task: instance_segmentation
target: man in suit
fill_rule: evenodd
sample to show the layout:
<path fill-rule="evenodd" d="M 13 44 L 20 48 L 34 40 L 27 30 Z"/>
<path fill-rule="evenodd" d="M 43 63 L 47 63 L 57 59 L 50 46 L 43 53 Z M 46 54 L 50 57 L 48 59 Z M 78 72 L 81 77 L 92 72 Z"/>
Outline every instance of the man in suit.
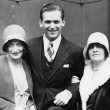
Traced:
<path fill-rule="evenodd" d="M 65 39 L 61 33 L 62 27 L 65 26 L 64 13 L 63 9 L 59 5 L 52 3 L 51 3 L 44 5 L 40 12 L 40 21 L 39 23 L 41 28 L 43 29 L 44 33 L 42 36 L 34 38 L 29 40 L 28 43 L 30 47 L 30 52 L 32 72 L 34 87 L 33 91 L 35 103 L 38 109 L 39 110 L 77 110 L 77 98 L 78 92 L 79 80 L 82 76 L 84 64 L 84 61 L 82 52 L 82 48 L 72 43 Z"/>

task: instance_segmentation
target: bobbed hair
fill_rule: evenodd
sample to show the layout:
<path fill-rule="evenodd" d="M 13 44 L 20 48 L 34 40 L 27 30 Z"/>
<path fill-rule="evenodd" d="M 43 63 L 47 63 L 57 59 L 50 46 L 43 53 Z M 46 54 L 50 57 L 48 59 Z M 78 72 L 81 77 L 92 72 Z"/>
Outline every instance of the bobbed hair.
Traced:
<path fill-rule="evenodd" d="M 29 48 L 26 42 L 22 41 L 18 39 L 10 39 L 12 40 L 8 40 L 8 42 L 6 42 L 3 46 L 3 48 L 2 48 L 4 52 L 8 52 L 8 48 L 11 42 L 17 41 L 21 43 L 23 46 L 23 53 L 24 53 L 29 50 Z"/>
<path fill-rule="evenodd" d="M 92 43 L 90 44 L 89 45 L 86 53 L 86 57 L 89 61 L 90 60 L 89 51 L 92 47 L 96 46 L 102 48 L 104 50 L 105 60 L 107 58 L 109 54 L 108 51 L 104 45 L 99 43 Z"/>

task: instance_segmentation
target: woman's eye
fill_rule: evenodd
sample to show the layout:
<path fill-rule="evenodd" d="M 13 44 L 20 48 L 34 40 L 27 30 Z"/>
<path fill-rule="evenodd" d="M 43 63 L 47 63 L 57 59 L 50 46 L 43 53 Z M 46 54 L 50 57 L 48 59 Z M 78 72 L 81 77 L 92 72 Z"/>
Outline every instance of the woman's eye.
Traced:
<path fill-rule="evenodd" d="M 9 47 L 12 47 L 13 45 L 14 44 L 9 44 Z"/>
<path fill-rule="evenodd" d="M 21 47 L 23 45 L 21 44 L 17 44 L 17 46 Z"/>

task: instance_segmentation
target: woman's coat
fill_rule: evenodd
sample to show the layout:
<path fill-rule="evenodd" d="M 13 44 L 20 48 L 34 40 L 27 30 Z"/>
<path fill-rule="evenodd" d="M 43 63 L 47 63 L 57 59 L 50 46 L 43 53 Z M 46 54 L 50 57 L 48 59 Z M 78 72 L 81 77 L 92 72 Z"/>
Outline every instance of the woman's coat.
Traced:
<path fill-rule="evenodd" d="M 14 97 L 15 95 L 14 82 L 11 72 L 7 59 L 5 55 L 1 55 L 0 58 L 0 110 L 14 110 L 15 106 L 15 97 Z M 30 70 L 28 66 L 24 60 L 23 62 L 23 66 L 26 73 L 26 76 L 28 84 L 29 90 L 32 97 L 32 87 L 33 89 L 32 81 L 30 73 Z"/>

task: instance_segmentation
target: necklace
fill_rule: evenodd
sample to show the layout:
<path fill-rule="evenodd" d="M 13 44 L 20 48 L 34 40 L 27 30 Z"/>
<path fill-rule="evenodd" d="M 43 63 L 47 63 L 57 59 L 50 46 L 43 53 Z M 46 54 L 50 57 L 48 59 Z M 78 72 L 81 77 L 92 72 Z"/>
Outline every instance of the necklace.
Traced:
<path fill-rule="evenodd" d="M 92 70 L 94 71 L 98 71 L 99 69 L 100 68 L 96 68 L 92 66 Z"/>
<path fill-rule="evenodd" d="M 11 61 L 8 62 L 11 63 L 13 65 L 17 67 L 21 67 L 22 66 L 22 62 L 18 64 L 15 63 Z"/>
<path fill-rule="evenodd" d="M 22 65 L 22 60 L 21 58 L 18 62 L 17 60 L 13 61 L 12 62 L 12 58 L 10 58 L 8 54 L 6 56 L 9 63 L 14 66 L 17 67 L 21 67 Z M 17 62 L 19 63 L 14 63 Z"/>
<path fill-rule="evenodd" d="M 92 67 L 93 71 L 98 71 L 100 69 L 93 69 Z"/>

